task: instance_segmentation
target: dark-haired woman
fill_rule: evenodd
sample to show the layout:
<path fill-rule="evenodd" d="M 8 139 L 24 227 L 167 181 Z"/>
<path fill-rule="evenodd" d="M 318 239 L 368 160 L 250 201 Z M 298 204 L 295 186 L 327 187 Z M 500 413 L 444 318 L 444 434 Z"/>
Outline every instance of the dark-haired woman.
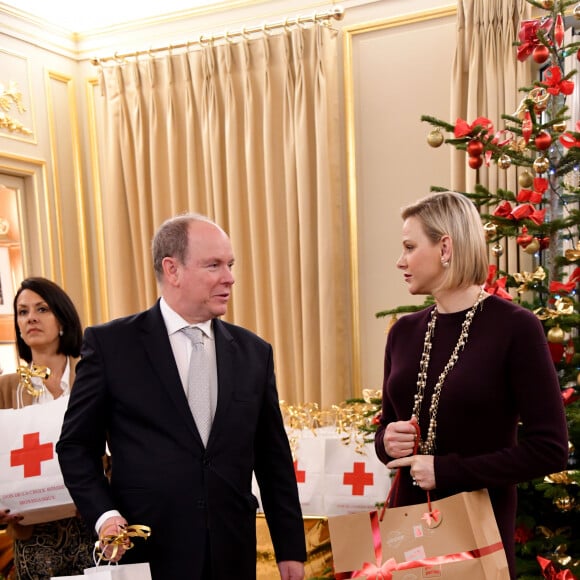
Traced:
<path fill-rule="evenodd" d="M 19 373 L 0 376 L 0 408 L 20 408 L 24 406 L 49 402 L 69 394 L 74 378 L 75 359 L 79 356 L 82 337 L 82 327 L 76 308 L 68 295 L 55 283 L 45 278 L 33 277 L 24 280 L 17 292 L 14 301 L 14 319 L 19 357 L 30 366 L 50 368 L 49 378 L 30 377 L 31 385 L 25 385 Z M 0 510 L 0 524 L 5 524 L 9 535 L 13 538 L 16 579 L 21 580 L 49 580 L 51 576 L 83 574 L 83 569 L 92 566 L 92 551 L 95 537 L 79 517 L 75 517 L 27 526 L 19 524 L 22 516 Z"/>

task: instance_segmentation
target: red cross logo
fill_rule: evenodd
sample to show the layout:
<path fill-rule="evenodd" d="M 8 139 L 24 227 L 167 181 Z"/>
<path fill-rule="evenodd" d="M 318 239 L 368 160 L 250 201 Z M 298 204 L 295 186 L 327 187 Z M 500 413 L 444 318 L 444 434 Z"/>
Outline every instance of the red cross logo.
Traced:
<path fill-rule="evenodd" d="M 365 462 L 353 462 L 353 472 L 345 472 L 343 476 L 343 485 L 352 485 L 352 495 L 363 495 L 365 486 L 368 485 L 373 485 L 374 481 L 374 474 L 371 472 L 365 472 Z"/>
<path fill-rule="evenodd" d="M 40 444 L 39 436 L 39 432 L 37 432 L 23 435 L 23 448 L 11 451 L 10 465 L 13 467 L 23 465 L 24 467 L 24 477 L 27 478 L 41 475 L 41 461 L 53 459 L 53 443 L 48 443 Z"/>
<path fill-rule="evenodd" d="M 298 467 L 298 460 L 294 461 L 294 467 L 296 479 L 297 483 L 304 483 L 306 479 L 305 474 L 306 474 L 305 470 L 299 470 Z"/>

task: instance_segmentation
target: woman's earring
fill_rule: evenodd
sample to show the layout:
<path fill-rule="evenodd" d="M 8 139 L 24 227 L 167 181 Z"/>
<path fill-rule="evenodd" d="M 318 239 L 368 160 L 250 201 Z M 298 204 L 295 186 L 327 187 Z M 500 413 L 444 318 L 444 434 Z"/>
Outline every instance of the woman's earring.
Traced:
<path fill-rule="evenodd" d="M 449 266 L 449 261 L 447 260 L 441 259 L 441 263 L 444 268 L 448 268 Z"/>
<path fill-rule="evenodd" d="M 63 329 L 59 330 L 59 335 L 61 338 L 64 334 L 64 331 L 62 330 Z"/>

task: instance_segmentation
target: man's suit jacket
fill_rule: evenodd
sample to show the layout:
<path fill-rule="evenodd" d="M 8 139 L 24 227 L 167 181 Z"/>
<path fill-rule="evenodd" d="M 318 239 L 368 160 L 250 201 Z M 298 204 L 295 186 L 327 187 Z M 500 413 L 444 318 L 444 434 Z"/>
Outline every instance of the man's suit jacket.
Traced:
<path fill-rule="evenodd" d="M 158 303 L 147 311 L 86 330 L 77 373 L 57 450 L 66 485 L 81 513 L 94 525 L 101 513 L 117 508 L 130 524 L 147 524 L 153 529 L 149 540 L 135 539 L 135 546 L 124 555 L 123 562 L 150 561 L 154 580 L 196 580 L 201 578 L 202 558 L 206 549 L 206 537 L 210 538 L 212 569 L 214 579 L 254 579 L 256 566 L 255 514 L 258 502 L 251 492 L 252 469 L 256 474 L 277 560 L 306 560 L 302 520 L 292 459 L 280 412 L 273 368 L 272 346 L 247 330 L 218 320 L 213 320 L 218 374 L 218 404 L 206 450 L 195 427 Z M 104 477 L 100 461 L 106 439 L 112 455 L 111 483 Z"/>

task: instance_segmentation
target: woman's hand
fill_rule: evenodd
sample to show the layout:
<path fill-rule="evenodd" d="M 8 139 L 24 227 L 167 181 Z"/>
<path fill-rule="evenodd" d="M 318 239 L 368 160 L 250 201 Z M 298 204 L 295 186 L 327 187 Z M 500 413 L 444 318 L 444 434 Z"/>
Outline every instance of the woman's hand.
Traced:
<path fill-rule="evenodd" d="M 9 509 L 4 510 L 0 510 L 0 525 L 7 525 L 7 535 L 13 539 L 24 540 L 30 539 L 33 529 L 33 525 L 20 525 L 19 523 L 23 518 L 23 516 L 19 514 L 11 514 Z"/>
<path fill-rule="evenodd" d="M 23 518 L 17 514 L 11 514 L 9 509 L 4 509 L 6 510 L 0 510 L 0 525 L 6 525 L 15 522 L 16 522 Z"/>
<path fill-rule="evenodd" d="M 413 453 L 417 435 L 416 427 L 417 423 L 416 418 L 412 417 L 409 421 L 398 421 L 389 423 L 386 428 L 384 433 L 383 440 L 384 446 L 387 453 L 390 457 L 397 458 L 407 457 Z"/>
<path fill-rule="evenodd" d="M 430 455 L 411 455 L 411 456 L 393 460 L 387 464 L 388 468 L 393 469 L 403 467 L 410 467 L 410 473 L 414 483 L 422 489 L 428 491 L 435 489 L 436 485 L 434 470 L 434 456 Z"/>

